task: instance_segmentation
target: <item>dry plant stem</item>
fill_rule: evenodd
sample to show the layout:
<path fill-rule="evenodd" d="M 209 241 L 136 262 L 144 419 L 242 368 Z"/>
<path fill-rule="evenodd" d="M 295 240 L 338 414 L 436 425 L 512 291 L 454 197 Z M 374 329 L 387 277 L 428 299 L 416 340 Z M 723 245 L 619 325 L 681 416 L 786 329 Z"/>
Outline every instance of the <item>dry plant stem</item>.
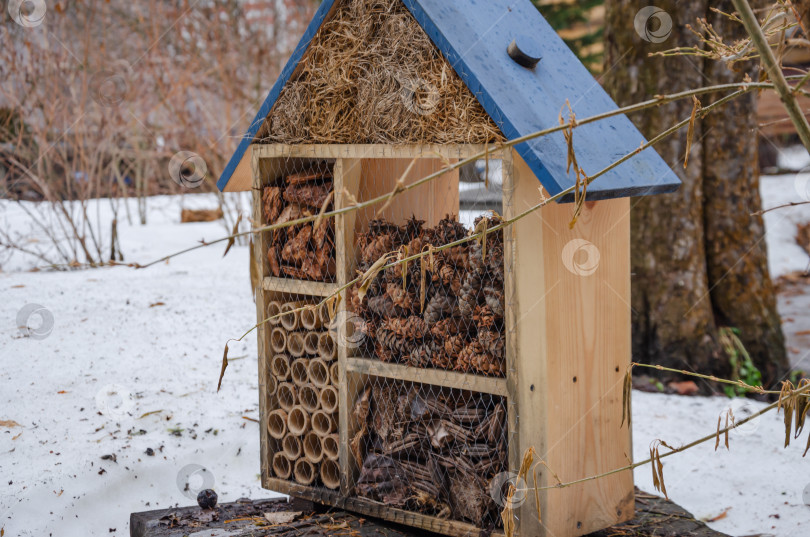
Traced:
<path fill-rule="evenodd" d="M 766 390 L 760 386 L 753 386 L 742 381 L 734 381 L 717 377 L 712 375 L 705 375 L 684 370 L 680 370 L 657 365 L 637 363 L 633 362 L 630 367 L 643 367 L 676 373 L 703 379 L 715 382 L 737 386 L 747 390 L 762 394 L 770 394 L 779 395 L 782 391 Z"/>
<path fill-rule="evenodd" d="M 810 204 L 810 201 L 802 201 L 800 202 L 792 202 L 785 204 L 766 209 L 753 213 L 752 212 L 752 216 L 760 216 L 771 211 L 777 210 L 790 207 L 808 204 Z"/>
<path fill-rule="evenodd" d="M 790 117 L 805 148 L 810 152 L 810 125 L 798 104 L 794 93 L 788 84 L 758 21 L 752 9 L 747 0 L 731 0 L 754 45 L 758 50 L 763 64 Z"/>
<path fill-rule="evenodd" d="M 691 96 L 730 90 L 739 90 L 735 97 L 751 91 L 774 88 L 774 84 L 746 82 L 737 84 L 723 84 L 695 89 L 668 95 L 664 95 L 639 103 L 589 117 L 575 120 L 573 128 L 620 115 L 640 111 Z M 199 244 L 163 257 L 144 265 L 132 264 L 126 265 L 138 269 L 147 268 L 191 251 L 244 236 L 305 224 L 316 220 L 345 214 L 388 201 L 392 193 L 387 193 L 358 204 L 327 212 L 322 215 L 315 215 L 301 218 L 283 223 L 263 226 Z M 507 141 L 493 144 L 477 154 L 449 165 L 442 169 L 412 183 L 401 187 L 396 195 L 403 193 L 436 179 L 449 172 L 481 159 L 486 158 L 491 154 L 520 144 L 524 142 L 561 131 L 571 127 L 570 121 L 559 125 Z M 573 192 L 572 187 L 554 196 L 550 201 L 555 201 L 561 197 Z M 810 95 L 810 93 L 802 91 L 803 95 Z"/>
<path fill-rule="evenodd" d="M 715 432 L 682 446 L 660 455 L 660 459 L 685 451 L 706 442 L 716 440 L 717 437 L 741 426 L 757 418 L 778 407 L 795 395 L 809 395 L 810 389 L 810 383 L 787 394 L 758 412 L 723 429 L 719 429 Z M 568 482 L 561 483 L 536 489 L 532 488 L 520 489 L 526 491 L 541 491 L 568 487 L 585 482 L 603 478 L 618 473 L 631 470 L 652 462 L 652 459 L 648 459 L 638 462 L 600 474 Z"/>

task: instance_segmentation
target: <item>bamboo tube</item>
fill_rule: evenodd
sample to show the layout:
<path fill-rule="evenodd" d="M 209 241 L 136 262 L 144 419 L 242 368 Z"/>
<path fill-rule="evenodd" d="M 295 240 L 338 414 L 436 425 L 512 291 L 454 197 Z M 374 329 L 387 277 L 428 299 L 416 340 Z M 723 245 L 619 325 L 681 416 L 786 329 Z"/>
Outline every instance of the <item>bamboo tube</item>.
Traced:
<path fill-rule="evenodd" d="M 275 354 L 271 360 L 270 367 L 273 376 L 279 380 L 286 381 L 290 379 L 290 361 L 289 357 L 283 354 Z"/>
<path fill-rule="evenodd" d="M 330 381 L 333 386 L 339 386 L 339 362 L 334 362 L 330 367 Z"/>
<path fill-rule="evenodd" d="M 281 409 L 277 409 L 269 413 L 267 425 L 268 432 L 272 438 L 280 440 L 284 437 L 287 431 L 287 412 Z"/>
<path fill-rule="evenodd" d="M 279 384 L 277 391 L 277 398 L 279 406 L 288 413 L 293 409 L 297 402 L 297 389 L 293 384 L 286 382 Z"/>
<path fill-rule="evenodd" d="M 321 438 L 322 442 L 322 449 L 325 457 L 329 460 L 338 461 L 339 457 L 339 434 L 331 434 Z"/>
<path fill-rule="evenodd" d="M 281 322 L 281 326 L 285 328 L 289 332 L 297 330 L 300 325 L 300 312 L 295 311 L 308 303 L 301 301 L 296 302 L 290 302 L 286 303 L 281 306 L 281 313 L 286 315 L 280 316 Z M 293 313 L 287 313 L 289 312 L 295 312 Z"/>
<path fill-rule="evenodd" d="M 310 415 L 300 405 L 296 405 L 288 414 L 287 427 L 289 434 L 297 436 L 301 436 L 302 435 L 310 430 Z M 326 426 L 324 423 L 322 426 Z"/>
<path fill-rule="evenodd" d="M 302 485 L 310 485 L 315 481 L 317 474 L 315 466 L 312 463 L 305 459 L 299 459 L 295 462 L 293 474 L 296 481 L 297 482 Z"/>
<path fill-rule="evenodd" d="M 319 333 L 311 331 L 305 333 L 304 338 L 304 349 L 306 354 L 311 355 L 317 355 L 319 351 L 318 349 L 319 341 Z"/>
<path fill-rule="evenodd" d="M 337 356 L 337 345 L 336 345 L 331 332 L 326 331 L 319 334 L 318 351 L 321 358 L 326 361 L 333 361 Z"/>
<path fill-rule="evenodd" d="M 320 408 L 328 413 L 335 413 L 338 409 L 338 389 L 331 385 L 329 385 L 322 388 L 319 395 Z"/>
<path fill-rule="evenodd" d="M 301 457 L 303 451 L 302 448 L 302 444 L 300 438 L 291 434 L 287 434 L 282 441 L 282 449 L 284 453 L 289 460 L 296 460 Z"/>
<path fill-rule="evenodd" d="M 319 436 L 313 432 L 310 432 L 304 437 L 302 445 L 305 458 L 314 464 L 319 463 L 323 458 L 322 444 Z"/>
<path fill-rule="evenodd" d="M 302 386 L 309 382 L 309 359 L 297 359 L 292 362 L 291 369 L 291 381 L 298 386 Z"/>
<path fill-rule="evenodd" d="M 314 358 L 309 360 L 308 369 L 308 374 L 310 382 L 320 388 L 327 386 L 330 382 L 329 368 L 325 361 L 319 358 Z"/>
<path fill-rule="evenodd" d="M 330 317 L 329 319 L 328 308 L 325 302 L 318 308 L 318 315 L 320 322 L 322 326 L 329 326 L 331 322 Z"/>
<path fill-rule="evenodd" d="M 266 384 L 266 395 L 271 397 L 275 395 L 278 387 L 278 382 L 274 376 L 271 375 L 267 377 Z"/>
<path fill-rule="evenodd" d="M 276 477 L 287 480 L 292 476 L 292 465 L 290 461 L 283 452 L 278 452 L 274 454 L 272 462 L 273 471 Z"/>
<path fill-rule="evenodd" d="M 302 327 L 307 330 L 312 331 L 319 329 L 323 326 L 317 307 L 308 308 L 300 312 L 300 322 Z"/>
<path fill-rule="evenodd" d="M 336 431 L 336 423 L 332 416 L 322 410 L 319 410 L 312 414 L 311 421 L 311 427 L 314 432 L 320 436 L 324 437 Z M 289 418 L 288 420 L 288 429 L 291 428 Z"/>
<path fill-rule="evenodd" d="M 268 319 L 269 324 L 273 326 L 277 326 L 280 324 L 281 318 L 276 316 L 281 312 L 281 303 L 278 301 L 269 301 L 266 307 L 266 319 Z"/>
<path fill-rule="evenodd" d="M 330 489 L 338 489 L 340 486 L 340 475 L 338 463 L 332 460 L 327 459 L 321 463 L 320 472 L 321 480 L 326 487 Z"/>
<path fill-rule="evenodd" d="M 287 335 L 284 329 L 277 327 L 271 331 L 270 338 L 270 345 L 273 351 L 278 354 L 285 352 L 287 345 Z"/>
<path fill-rule="evenodd" d="M 287 335 L 287 351 L 294 357 L 300 357 L 304 356 L 305 352 L 304 343 L 304 332 L 293 332 L 288 334 Z"/>
<path fill-rule="evenodd" d="M 320 394 L 318 388 L 311 383 L 306 383 L 298 389 L 298 396 L 300 405 L 310 414 L 316 412 L 320 407 Z"/>

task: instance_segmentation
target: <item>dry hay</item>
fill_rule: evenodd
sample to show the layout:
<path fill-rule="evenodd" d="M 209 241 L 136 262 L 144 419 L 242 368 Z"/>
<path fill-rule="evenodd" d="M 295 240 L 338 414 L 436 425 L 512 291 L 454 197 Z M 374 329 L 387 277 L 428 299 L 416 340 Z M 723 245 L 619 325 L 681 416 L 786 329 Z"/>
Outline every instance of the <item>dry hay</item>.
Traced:
<path fill-rule="evenodd" d="M 267 143 L 482 143 L 505 139 L 500 131 L 467 87 L 399 0 L 344 0 L 332 17 L 324 24 L 311 43 L 300 64 L 295 79 L 288 82 L 261 128 L 256 141 Z"/>

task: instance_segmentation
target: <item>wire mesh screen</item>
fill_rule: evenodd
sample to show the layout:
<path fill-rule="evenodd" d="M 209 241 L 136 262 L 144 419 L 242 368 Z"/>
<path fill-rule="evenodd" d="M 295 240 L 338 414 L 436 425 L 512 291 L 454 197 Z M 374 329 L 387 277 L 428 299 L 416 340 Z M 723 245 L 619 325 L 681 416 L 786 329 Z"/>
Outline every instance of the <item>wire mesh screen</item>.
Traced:
<path fill-rule="evenodd" d="M 282 169 L 275 171 L 278 175 L 263 188 L 262 198 L 265 223 L 286 224 L 330 208 L 333 195 L 333 163 L 317 160 L 306 161 L 298 159 L 290 159 L 285 161 Z M 271 232 L 269 240 L 267 256 L 272 276 L 321 281 L 334 281 L 336 268 L 335 261 L 334 219 L 324 219 L 316 225 L 312 223 L 302 224 Z"/>
<path fill-rule="evenodd" d="M 481 528 L 499 528 L 503 478 L 508 469 L 507 403 L 504 391 L 480 389 L 476 379 L 507 377 L 504 315 L 504 242 L 501 230 L 489 231 L 501 222 L 501 161 L 480 162 L 442 175 L 413 189 L 404 188 L 454 162 L 446 159 L 375 158 L 371 156 L 333 159 L 267 158 L 262 166 L 261 210 L 263 223 L 287 224 L 299 218 L 379 200 L 375 204 L 328 218 L 288 226 L 264 234 L 264 277 L 273 281 L 264 287 L 265 316 L 270 322 L 266 362 L 270 400 L 266 423 L 272 476 L 310 487 L 340 490 L 340 494 L 444 519 L 463 521 Z"/>
<path fill-rule="evenodd" d="M 275 284 L 263 286 L 266 344 L 262 365 L 265 369 L 268 404 L 265 431 L 269 452 L 265 463 L 273 477 L 307 486 L 337 490 L 340 486 L 339 447 L 339 395 L 337 349 L 333 335 L 329 330 L 330 318 L 320 296 L 314 296 L 300 282 L 334 282 L 336 275 L 336 259 L 334 218 L 325 218 L 320 221 L 288 225 L 292 222 L 314 216 L 332 207 L 334 161 L 314 159 L 279 159 L 265 162 L 261 202 L 262 224 L 287 225 L 263 235 L 263 279 L 278 278 Z"/>

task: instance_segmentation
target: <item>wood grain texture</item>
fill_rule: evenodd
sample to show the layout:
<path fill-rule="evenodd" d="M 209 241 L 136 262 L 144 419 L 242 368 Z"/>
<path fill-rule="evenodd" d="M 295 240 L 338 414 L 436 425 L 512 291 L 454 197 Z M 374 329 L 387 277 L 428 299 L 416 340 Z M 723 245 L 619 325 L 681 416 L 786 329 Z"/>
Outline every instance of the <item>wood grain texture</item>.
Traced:
<path fill-rule="evenodd" d="M 426 227 L 434 226 L 448 214 L 458 214 L 459 201 L 458 184 L 459 174 L 458 170 L 453 170 L 434 180 L 398 195 L 393 203 L 379 214 L 382 204 L 364 209 L 356 212 L 357 232 L 373 218 L 384 218 L 396 224 L 403 224 L 409 218 L 414 216 L 425 221 Z M 363 159 L 361 164 L 362 172 L 358 200 L 362 202 L 391 192 L 396 188 L 397 182 L 404 176 L 406 185 L 444 168 L 445 162 L 439 159 L 419 159 L 411 166 L 413 159 L 407 158 L 392 159 L 376 157 L 372 159 Z"/>
<path fill-rule="evenodd" d="M 297 280 L 290 278 L 280 278 L 269 276 L 265 276 L 262 281 L 264 291 L 271 291 L 284 294 L 288 296 L 293 295 L 305 295 L 319 297 L 324 297 L 329 296 L 335 293 L 339 287 L 337 283 L 322 282 L 303 280 Z"/>
<path fill-rule="evenodd" d="M 630 326 L 629 199 L 587 202 L 575 227 L 569 230 L 573 206 L 551 204 L 517 223 L 515 234 L 518 351 L 517 372 L 518 435 L 521 452 L 533 445 L 538 455 L 565 482 L 587 477 L 627 465 L 633 456 L 629 429 L 620 427 L 622 408 L 622 381 L 631 357 Z M 633 517 L 633 473 L 629 471 L 567 488 L 547 491 L 541 494 L 542 524 L 538 522 L 530 501 L 520 509 L 521 532 L 526 535 L 583 535 Z M 531 171 L 517 154 L 515 158 L 515 211 L 520 212 L 541 200 Z M 541 487 L 556 483 L 548 471 L 538 466 Z"/>
<path fill-rule="evenodd" d="M 396 363 L 384 362 L 379 360 L 359 357 L 349 357 L 347 363 L 348 371 L 365 375 L 381 377 L 425 384 L 498 395 L 507 396 L 507 381 L 503 378 L 488 377 L 439 369 L 418 368 Z"/>

